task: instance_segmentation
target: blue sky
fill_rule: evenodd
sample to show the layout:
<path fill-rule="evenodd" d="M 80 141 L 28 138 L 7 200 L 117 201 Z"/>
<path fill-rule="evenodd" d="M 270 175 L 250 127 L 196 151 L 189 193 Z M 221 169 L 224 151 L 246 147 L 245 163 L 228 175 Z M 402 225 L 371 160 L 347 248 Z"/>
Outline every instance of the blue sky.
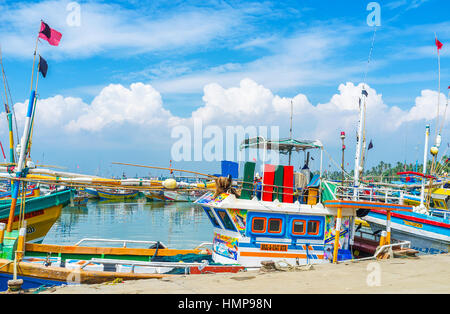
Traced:
<path fill-rule="evenodd" d="M 33 159 L 64 166 L 73 171 L 92 173 L 100 166 L 103 175 L 122 173 L 122 169 L 110 165 L 111 160 L 162 166 L 168 165 L 171 145 L 170 129 L 179 124 L 191 125 L 193 117 L 201 117 L 206 125 L 279 125 L 282 133 L 287 136 L 289 111 L 278 106 L 277 99 L 297 99 L 294 112 L 294 137 L 321 138 L 333 159 L 339 160 L 339 130 L 345 130 L 348 135 L 348 162 L 352 165 L 357 118 L 356 104 L 346 113 L 342 106 L 354 100 L 354 92 L 368 70 L 366 82 L 373 91 L 373 109 L 369 110 L 367 137 L 373 139 L 375 148 L 370 153 L 369 165 L 380 160 L 413 162 L 422 156 L 424 126 L 431 122 L 433 135 L 437 96 L 437 66 L 434 31 L 444 46 L 441 52 L 441 92 L 446 96 L 450 78 L 448 69 L 450 36 L 449 2 L 440 0 L 402 0 L 378 1 L 381 7 L 381 26 L 377 27 L 371 63 L 366 66 L 374 28 L 367 25 L 368 1 L 343 0 L 329 1 L 79 1 L 80 25 L 75 27 L 67 24 L 69 1 L 0 1 L 0 11 L 5 21 L 0 27 L 0 42 L 4 56 L 4 63 L 15 103 L 23 103 L 28 99 L 31 67 L 36 33 L 41 18 L 63 34 L 60 47 L 51 47 L 45 42 L 39 43 L 39 52 L 49 63 L 48 77 L 40 81 L 36 131 L 32 154 Z M 180 162 L 178 167 L 215 171 L 219 163 Z M 1 121 L 0 139 L 5 147 L 7 142 L 7 125 Z M 260 101 L 267 101 L 266 112 L 244 109 L 248 106 L 258 106 Z M 448 122 L 443 130 L 443 147 L 448 141 Z M 129 102 L 127 106 L 113 102 L 122 96 Z M 268 92 L 267 97 L 259 99 L 252 91 Z M 246 101 L 229 103 L 236 93 Z M 129 175 L 143 171 L 127 168 Z M 145 88 L 130 88 L 135 83 L 143 84 Z M 150 115 L 145 120 L 133 111 Z M 256 84 L 240 84 L 247 79 Z"/>

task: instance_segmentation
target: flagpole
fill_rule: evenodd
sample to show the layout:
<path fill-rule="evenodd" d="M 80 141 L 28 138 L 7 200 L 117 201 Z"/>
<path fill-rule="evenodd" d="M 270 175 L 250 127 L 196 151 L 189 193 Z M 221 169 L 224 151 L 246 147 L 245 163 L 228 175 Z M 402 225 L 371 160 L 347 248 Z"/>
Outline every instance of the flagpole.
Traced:
<path fill-rule="evenodd" d="M 24 166 L 25 155 L 26 153 L 31 122 L 31 114 L 32 114 L 35 101 L 35 91 L 32 90 L 31 93 L 28 105 L 27 114 L 24 127 L 24 132 L 20 142 L 20 153 L 17 165 L 16 172 L 16 177 L 21 177 Z M 7 232 L 11 232 L 12 228 L 13 220 L 15 215 L 15 211 L 19 190 L 20 181 L 16 180 L 12 180 L 14 183 L 12 190 L 10 211 L 8 219 L 7 228 Z"/>
<path fill-rule="evenodd" d="M 34 70 L 36 58 L 38 46 L 39 39 L 39 35 L 41 30 L 42 25 L 42 21 L 41 19 L 41 23 L 39 27 L 39 31 L 36 39 L 36 43 L 35 48 L 33 62 L 32 72 L 31 79 L 30 91 L 31 91 L 33 87 L 34 75 Z"/>
<path fill-rule="evenodd" d="M 31 154 L 31 149 L 33 132 L 34 120 L 36 107 L 37 99 L 37 95 L 35 98 L 35 102 L 33 105 L 33 110 L 31 122 L 29 139 L 28 142 L 29 142 L 27 152 L 29 158 Z M 37 93 L 39 78 L 39 71 L 37 73 L 35 89 L 36 95 Z M 39 58 L 38 67 L 39 70 L 40 64 L 41 58 Z"/>
<path fill-rule="evenodd" d="M 20 153 L 17 165 L 16 172 L 16 176 L 21 177 L 24 166 L 28 143 L 28 139 L 30 130 L 31 122 L 31 115 L 34 110 L 35 98 L 35 91 L 33 91 L 34 73 L 35 64 L 38 45 L 39 36 L 40 30 L 42 23 L 42 19 L 41 22 L 38 35 L 37 35 L 33 61 L 30 90 L 30 95 L 24 129 L 24 133 L 20 141 Z M 11 232 L 14 218 L 15 214 L 15 210 L 17 203 L 20 185 L 20 181 L 16 180 L 17 181 L 11 180 L 13 184 L 11 196 L 11 202 L 9 215 L 7 225 L 7 232 Z"/>
<path fill-rule="evenodd" d="M 436 133 L 435 144 L 438 149 L 440 145 L 440 138 L 438 141 L 438 136 L 440 136 L 439 131 L 439 124 L 440 96 L 440 76 L 441 78 L 440 69 L 440 49 L 438 45 L 438 41 L 436 33 L 435 34 L 435 42 L 437 46 L 438 62 L 438 103 L 437 107 L 436 126 Z"/>

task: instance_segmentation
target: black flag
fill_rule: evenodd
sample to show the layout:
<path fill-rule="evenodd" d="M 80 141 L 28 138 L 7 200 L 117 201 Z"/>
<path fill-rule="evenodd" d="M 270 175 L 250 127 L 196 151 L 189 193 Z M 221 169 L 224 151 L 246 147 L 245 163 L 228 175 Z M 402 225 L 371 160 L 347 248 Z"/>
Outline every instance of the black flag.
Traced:
<path fill-rule="evenodd" d="M 38 57 L 40 57 L 39 66 L 39 71 L 43 76 L 45 78 L 47 74 L 48 66 L 48 65 L 45 59 L 40 56 Z"/>
<path fill-rule="evenodd" d="M 51 38 L 51 30 L 50 28 L 45 22 L 41 21 L 41 29 L 43 29 L 39 32 L 43 34 L 48 38 Z"/>
<path fill-rule="evenodd" d="M 363 89 L 362 92 L 362 94 L 366 96 L 367 98 L 368 96 L 368 95 L 367 91 Z"/>
<path fill-rule="evenodd" d="M 372 139 L 369 144 L 368 149 L 369 151 L 372 147 L 373 149 Z"/>

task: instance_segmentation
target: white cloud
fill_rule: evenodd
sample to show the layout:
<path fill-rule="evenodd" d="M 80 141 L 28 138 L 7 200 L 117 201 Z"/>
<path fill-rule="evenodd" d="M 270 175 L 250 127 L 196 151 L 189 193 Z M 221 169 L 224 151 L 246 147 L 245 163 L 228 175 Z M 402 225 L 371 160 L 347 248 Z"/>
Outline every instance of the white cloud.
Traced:
<path fill-rule="evenodd" d="M 70 121 L 65 128 L 69 131 L 77 131 L 81 130 L 94 131 L 99 131 L 112 124 L 121 124 L 128 122 L 133 124 L 158 126 L 168 121 L 171 117 L 171 113 L 162 107 L 162 101 L 160 93 L 151 86 L 140 83 L 133 83 L 129 89 L 122 86 L 112 84 L 104 88 L 96 98 L 92 102 L 90 106 L 81 108 L 81 114 L 76 118 Z"/>
<path fill-rule="evenodd" d="M 120 135 L 122 145 L 170 145 L 169 141 L 160 139 L 170 139 L 170 128 L 181 124 L 191 128 L 194 119 L 202 119 L 203 126 L 213 125 L 223 128 L 227 126 L 280 126 L 280 137 L 288 136 L 289 118 L 292 100 L 294 114 L 293 121 L 294 136 L 298 138 L 320 139 L 326 144 L 335 145 L 340 131 L 356 132 L 359 113 L 358 104 L 363 84 L 356 85 L 350 82 L 339 85 L 338 92 L 330 97 L 330 101 L 313 105 L 305 94 L 300 93 L 291 98 L 276 95 L 269 89 L 248 78 L 241 80 L 239 86 L 225 88 L 216 83 L 207 84 L 204 88 L 203 104 L 193 112 L 189 118 L 182 118 L 165 109 L 160 93 L 150 85 L 136 82 L 128 87 L 112 84 L 103 88 L 90 104 L 85 103 L 82 99 L 58 95 L 47 99 L 39 100 L 36 115 L 35 127 L 38 131 L 36 137 L 59 138 L 59 145 L 64 146 L 71 138 L 75 139 L 82 133 L 83 138 L 95 137 L 99 141 L 104 141 L 114 145 Z M 414 106 L 406 110 L 385 103 L 381 94 L 369 86 L 365 86 L 368 93 L 366 123 L 367 133 L 393 141 L 405 125 L 412 123 L 420 127 L 424 121 L 433 122 L 436 115 L 437 92 L 425 90 L 416 98 Z M 23 125 L 27 101 L 14 105 L 19 124 Z M 1 132 L 6 136 L 7 128 L 3 112 L 0 120 Z M 446 97 L 442 94 L 440 114 L 443 114 Z"/>
<path fill-rule="evenodd" d="M 111 50 L 119 50 L 124 54 L 132 54 L 156 51 L 173 50 L 179 48 L 187 49 L 200 44 L 204 45 L 216 38 L 230 33 L 242 21 L 241 11 L 219 8 L 181 8 L 174 13 L 168 14 L 157 11 L 149 12 L 145 10 L 132 10 L 116 4 L 85 2 L 80 4 L 81 25 L 77 27 L 69 26 L 66 21 L 68 14 L 67 5 L 70 1 L 49 0 L 36 3 L 20 2 L 13 5 L 0 5 L 0 10 L 2 14 L 2 24 L 0 28 L 0 37 L 5 44 L 3 49 L 6 54 L 23 57 L 29 55 L 29 51 L 34 48 L 34 44 L 42 16 L 42 12 L 46 13 L 45 20 L 50 26 L 63 34 L 60 46 L 57 50 L 46 45 L 41 45 L 41 50 L 57 57 L 84 57 L 101 54 Z"/>
<path fill-rule="evenodd" d="M 445 111 L 445 107 L 447 102 L 446 96 L 442 93 L 440 94 L 440 98 L 438 101 L 438 91 L 427 90 L 421 90 L 421 95 L 417 97 L 415 101 L 415 105 L 399 120 L 398 124 L 405 122 L 414 121 L 418 121 L 423 120 L 428 121 L 432 120 L 436 118 L 438 111 L 438 107 L 437 105 L 439 101 L 439 118 L 442 119 Z"/>

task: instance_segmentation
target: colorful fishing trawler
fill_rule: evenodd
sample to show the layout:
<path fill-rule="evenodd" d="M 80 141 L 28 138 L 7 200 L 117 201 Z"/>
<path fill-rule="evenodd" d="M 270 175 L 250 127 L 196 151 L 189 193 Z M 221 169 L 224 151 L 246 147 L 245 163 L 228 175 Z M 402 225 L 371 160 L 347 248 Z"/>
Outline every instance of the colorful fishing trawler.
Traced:
<path fill-rule="evenodd" d="M 311 179 L 317 185 L 294 186 L 295 177 L 301 177 L 302 173 L 294 173 L 294 165 L 264 165 L 264 173 L 260 185 L 255 175 L 255 162 L 246 162 L 244 166 L 244 176 L 240 196 L 229 193 L 222 193 L 217 196 L 210 192 L 195 202 L 202 206 L 214 227 L 213 250 L 214 261 L 226 264 L 238 264 L 249 268 L 261 266 L 261 262 L 266 260 L 285 261 L 294 265 L 321 263 L 337 260 L 352 259 L 350 244 L 354 219 L 356 211 L 353 207 L 340 210 L 334 207 L 323 206 L 327 193 L 320 193 L 324 185 L 316 178 L 322 175 L 321 166 L 318 176 Z M 294 151 L 301 152 L 312 150 L 320 150 L 321 160 L 323 147 L 320 141 L 302 141 L 291 139 L 275 141 L 258 137 L 245 140 L 241 145 L 241 149 L 273 149 L 284 155 Z M 336 244 L 338 249 L 334 250 Z"/>

